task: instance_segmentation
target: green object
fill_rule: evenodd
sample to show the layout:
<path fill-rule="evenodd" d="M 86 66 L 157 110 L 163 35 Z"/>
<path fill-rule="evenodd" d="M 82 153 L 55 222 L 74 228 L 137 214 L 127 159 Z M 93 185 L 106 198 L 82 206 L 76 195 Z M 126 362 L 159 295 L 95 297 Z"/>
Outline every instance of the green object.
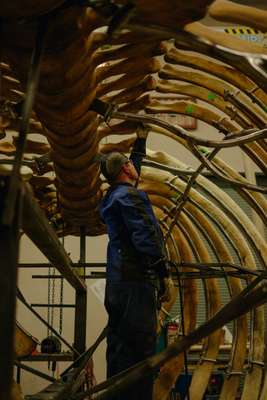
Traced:
<path fill-rule="evenodd" d="M 208 95 L 208 100 L 211 100 L 212 101 L 216 99 L 217 95 L 213 92 L 209 92 Z"/>
<path fill-rule="evenodd" d="M 199 146 L 198 149 L 202 154 L 207 155 L 211 153 L 209 152 L 211 152 L 209 148 L 201 146 Z"/>
<path fill-rule="evenodd" d="M 188 114 L 193 114 L 194 112 L 194 108 L 195 110 L 194 105 L 190 104 L 188 104 L 185 109 L 185 112 Z"/>

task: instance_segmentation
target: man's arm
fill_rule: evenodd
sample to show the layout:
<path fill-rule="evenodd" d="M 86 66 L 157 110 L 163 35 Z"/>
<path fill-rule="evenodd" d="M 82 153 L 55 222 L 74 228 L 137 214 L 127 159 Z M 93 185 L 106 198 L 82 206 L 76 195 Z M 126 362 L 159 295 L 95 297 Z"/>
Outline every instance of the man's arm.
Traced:
<path fill-rule="evenodd" d="M 140 257 L 144 257 L 151 268 L 155 269 L 161 278 L 168 276 L 168 271 L 166 266 L 164 244 L 160 233 L 159 228 L 155 222 L 153 212 L 150 204 L 146 202 L 135 188 L 129 188 L 126 195 L 119 199 L 119 205 L 120 213 L 127 228 L 132 243 L 136 250 L 140 253 Z"/>
<path fill-rule="evenodd" d="M 146 155 L 146 142 L 149 130 L 146 126 L 145 128 L 142 124 L 140 124 L 137 129 L 136 134 L 137 134 L 137 138 L 134 143 L 132 151 L 130 157 L 130 159 L 133 163 L 138 173 L 139 176 L 141 172 L 141 163 L 143 159 Z"/>

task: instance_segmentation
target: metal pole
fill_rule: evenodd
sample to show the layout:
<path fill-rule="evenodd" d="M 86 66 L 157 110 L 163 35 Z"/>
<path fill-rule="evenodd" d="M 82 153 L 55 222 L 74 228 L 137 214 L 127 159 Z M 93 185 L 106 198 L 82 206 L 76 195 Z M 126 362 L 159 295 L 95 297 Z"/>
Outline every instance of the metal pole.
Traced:
<path fill-rule="evenodd" d="M 18 253 L 19 233 L 21 209 L 21 189 L 19 188 L 17 198 L 15 204 L 14 217 L 12 225 L 7 226 L 0 223 L 0 250 L 1 268 L 0 291 L 0 318 L 1 322 L 0 337 L 0 400 L 10 400 L 11 396 L 11 384 L 13 373 L 14 347 L 15 306 L 16 304 L 16 291 L 17 271 Z M 8 180 L 2 177 L 0 181 L 0 210 L 3 210 L 3 206 L 7 195 Z M 2 214 L 1 219 L 2 222 Z"/>
<path fill-rule="evenodd" d="M 75 320 L 74 343 L 74 347 L 81 353 L 85 352 L 86 346 L 86 328 L 87 306 L 87 291 L 80 291 L 76 290 L 75 313 Z M 79 263 L 84 264 L 86 259 L 86 234 L 85 227 L 80 227 L 80 258 Z M 85 275 L 85 269 L 83 268 L 78 271 L 80 278 L 84 279 Z"/>

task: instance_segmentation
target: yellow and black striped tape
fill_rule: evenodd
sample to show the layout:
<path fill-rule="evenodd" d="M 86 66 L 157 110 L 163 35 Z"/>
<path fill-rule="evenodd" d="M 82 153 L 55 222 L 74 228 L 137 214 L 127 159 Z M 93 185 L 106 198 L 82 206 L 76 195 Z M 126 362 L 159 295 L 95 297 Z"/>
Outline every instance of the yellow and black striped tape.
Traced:
<path fill-rule="evenodd" d="M 235 35 L 235 34 L 242 35 L 242 34 L 249 35 L 259 35 L 263 33 L 259 30 L 253 28 L 247 27 L 227 27 L 225 28 L 224 29 L 225 33 L 227 33 Z"/>

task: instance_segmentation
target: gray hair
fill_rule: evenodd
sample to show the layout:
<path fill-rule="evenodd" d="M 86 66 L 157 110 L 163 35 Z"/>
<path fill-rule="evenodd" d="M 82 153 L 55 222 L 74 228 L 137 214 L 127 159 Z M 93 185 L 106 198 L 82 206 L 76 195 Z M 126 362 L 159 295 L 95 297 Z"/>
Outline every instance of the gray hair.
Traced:
<path fill-rule="evenodd" d="M 129 161 L 128 157 L 123 154 L 124 153 L 115 152 L 111 152 L 101 157 L 100 165 L 101 173 L 105 176 L 107 180 L 111 182 L 115 180 L 119 174 L 123 165 Z"/>

